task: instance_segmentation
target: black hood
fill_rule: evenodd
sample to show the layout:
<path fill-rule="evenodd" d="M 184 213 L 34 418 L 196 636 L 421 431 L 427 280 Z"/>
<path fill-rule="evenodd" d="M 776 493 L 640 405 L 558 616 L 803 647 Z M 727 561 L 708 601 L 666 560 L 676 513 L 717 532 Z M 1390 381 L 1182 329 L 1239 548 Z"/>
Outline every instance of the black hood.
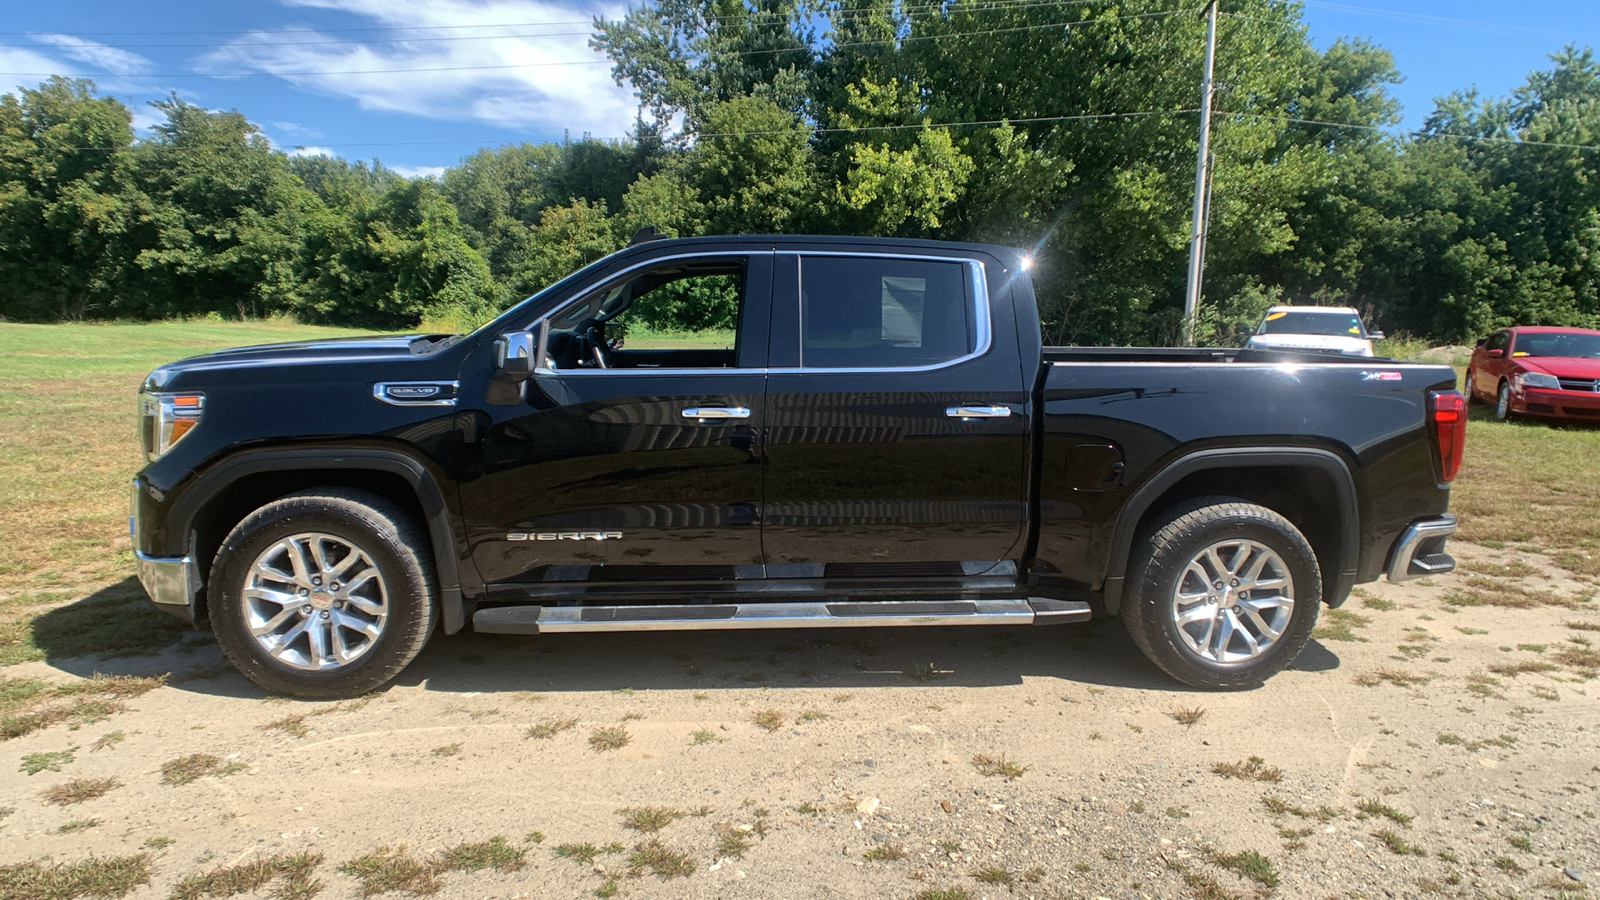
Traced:
<path fill-rule="evenodd" d="M 453 335 L 420 335 L 412 334 L 361 338 L 336 338 L 249 346 L 214 351 L 163 365 L 152 372 L 146 383 L 147 389 L 161 390 L 175 375 L 234 369 L 337 365 L 349 363 L 376 363 L 400 361 L 428 356 L 453 342 Z"/>

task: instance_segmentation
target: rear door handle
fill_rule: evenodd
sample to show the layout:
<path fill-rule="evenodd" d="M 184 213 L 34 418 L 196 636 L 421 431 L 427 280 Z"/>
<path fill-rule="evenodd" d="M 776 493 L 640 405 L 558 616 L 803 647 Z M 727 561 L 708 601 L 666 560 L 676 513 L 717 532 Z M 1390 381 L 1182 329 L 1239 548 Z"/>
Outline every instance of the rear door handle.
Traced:
<path fill-rule="evenodd" d="M 690 407 L 682 409 L 681 414 L 684 419 L 705 420 L 733 420 L 749 418 L 751 412 L 749 408 L 741 407 Z"/>
<path fill-rule="evenodd" d="M 1012 415 L 1011 407 L 1004 406 L 995 406 L 963 405 L 946 408 L 947 417 L 964 420 L 969 419 L 1004 418 Z"/>

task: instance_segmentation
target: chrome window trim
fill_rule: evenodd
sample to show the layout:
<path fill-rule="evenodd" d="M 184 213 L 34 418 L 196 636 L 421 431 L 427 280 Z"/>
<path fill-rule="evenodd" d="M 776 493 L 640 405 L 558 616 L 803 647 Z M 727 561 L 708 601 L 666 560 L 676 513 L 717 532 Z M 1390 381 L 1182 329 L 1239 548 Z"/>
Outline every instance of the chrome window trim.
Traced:
<path fill-rule="evenodd" d="M 774 374 L 841 374 L 908 373 L 934 371 L 966 363 L 987 354 L 992 345 L 992 310 L 987 289 L 986 269 L 982 260 L 973 257 L 939 256 L 935 255 L 838 251 L 793 251 L 801 258 L 796 280 L 803 279 L 803 264 L 805 257 L 837 257 L 925 261 L 961 264 L 967 271 L 974 309 L 975 348 L 966 354 L 945 361 L 916 366 L 808 367 L 804 365 L 804 352 L 801 346 L 801 365 L 794 367 L 770 367 L 767 372 Z M 803 284 L 797 284 L 797 302 L 803 302 Z"/>
<path fill-rule="evenodd" d="M 986 265 L 980 258 L 882 252 L 811 251 L 779 249 L 712 252 L 703 251 L 659 257 L 627 267 L 554 308 L 535 321 L 528 330 L 539 329 L 537 343 L 539 362 L 534 371 L 535 376 L 696 375 L 837 374 L 881 373 L 910 373 L 940 370 L 969 362 L 984 355 L 991 349 L 993 341 L 992 308 L 987 288 Z M 746 257 L 765 253 L 775 257 L 781 253 L 792 253 L 798 257 L 815 256 L 898 259 L 962 264 L 967 271 L 975 316 L 976 350 L 944 362 L 910 367 L 855 367 L 663 368 L 600 369 L 596 368 L 556 369 L 548 365 L 546 350 L 550 318 L 595 290 L 637 270 L 682 259 Z"/>
<path fill-rule="evenodd" d="M 636 271 L 681 260 L 715 258 L 750 258 L 764 254 L 770 256 L 775 255 L 774 250 L 699 251 L 656 257 L 633 264 L 592 285 L 588 286 L 541 316 L 527 330 L 538 329 L 537 352 L 539 361 L 534 370 L 534 375 L 636 375 L 644 373 L 655 374 L 762 374 L 766 369 L 751 368 L 647 369 L 608 369 L 592 368 L 556 369 L 546 364 L 549 360 L 546 352 L 550 320 L 568 307 Z"/>

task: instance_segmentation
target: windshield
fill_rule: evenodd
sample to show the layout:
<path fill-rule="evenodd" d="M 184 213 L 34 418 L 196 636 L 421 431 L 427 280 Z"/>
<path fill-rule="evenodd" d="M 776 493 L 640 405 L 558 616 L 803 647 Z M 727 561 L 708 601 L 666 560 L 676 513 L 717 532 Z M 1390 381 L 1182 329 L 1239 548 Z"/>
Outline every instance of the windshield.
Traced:
<path fill-rule="evenodd" d="M 1359 316 L 1349 313 L 1333 313 L 1301 311 L 1281 311 L 1269 313 L 1258 328 L 1256 334 L 1299 334 L 1356 337 L 1365 337 Z"/>
<path fill-rule="evenodd" d="M 1584 358 L 1600 358 L 1600 335 L 1577 333 L 1536 333 L 1517 335 L 1512 356 Z"/>

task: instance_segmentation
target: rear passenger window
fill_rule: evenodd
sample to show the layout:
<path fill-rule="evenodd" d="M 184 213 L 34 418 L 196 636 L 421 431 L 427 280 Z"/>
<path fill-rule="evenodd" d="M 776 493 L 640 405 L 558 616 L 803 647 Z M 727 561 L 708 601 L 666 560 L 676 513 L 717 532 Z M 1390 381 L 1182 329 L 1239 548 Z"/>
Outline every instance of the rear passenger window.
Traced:
<path fill-rule="evenodd" d="M 880 368 L 922 366 L 951 361 L 975 350 L 975 321 L 963 263 L 885 258 L 815 256 L 801 259 L 801 366 L 809 368 Z"/>

